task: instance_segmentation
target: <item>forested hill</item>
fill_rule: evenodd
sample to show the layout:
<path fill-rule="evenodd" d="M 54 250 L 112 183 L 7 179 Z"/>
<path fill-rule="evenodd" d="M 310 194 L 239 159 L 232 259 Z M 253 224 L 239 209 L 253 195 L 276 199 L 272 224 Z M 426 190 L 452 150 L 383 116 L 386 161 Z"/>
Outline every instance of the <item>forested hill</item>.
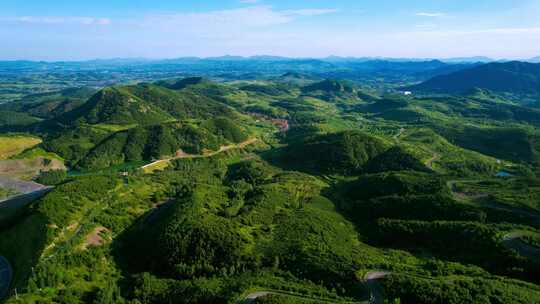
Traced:
<path fill-rule="evenodd" d="M 0 255 L 11 264 L 14 276 L 7 278 L 0 262 L 0 292 L 6 286 L 7 303 L 131 304 L 314 303 L 460 304 L 465 303 L 540 304 L 540 110 L 484 89 L 464 95 L 407 96 L 395 93 L 395 82 L 384 90 L 353 78 L 321 76 L 300 70 L 285 74 L 230 81 L 205 77 L 176 78 L 87 90 L 55 91 L 42 96 L 28 95 L 0 109 L 0 164 L 0 175 L 19 171 L 20 178 L 54 186 L 45 195 L 26 206 L 17 200 L 0 204 L 0 234 Z M 14 193 L 0 182 L 0 196 Z M 400 76 L 400 86 L 411 82 Z"/>
<path fill-rule="evenodd" d="M 81 106 L 60 116 L 58 120 L 64 123 L 82 123 L 97 124 L 101 123 L 114 124 L 152 124 L 166 122 L 176 119 L 199 118 L 209 118 L 216 115 L 233 116 L 232 111 L 224 105 L 193 90 L 181 90 L 186 87 L 176 87 L 170 88 L 153 84 L 143 83 L 135 86 L 118 86 L 106 88 L 97 93 Z M 204 88 L 210 86 L 209 82 L 204 84 Z"/>
<path fill-rule="evenodd" d="M 446 75 L 440 75 L 422 83 L 408 88 L 413 91 L 422 91 L 444 93 L 462 93 L 467 92 L 475 88 L 487 89 L 495 92 L 516 94 L 517 95 L 540 95 L 540 64 L 522 62 L 514 61 L 515 62 L 497 63 L 491 63 L 474 67 L 469 69 L 462 70 Z"/>

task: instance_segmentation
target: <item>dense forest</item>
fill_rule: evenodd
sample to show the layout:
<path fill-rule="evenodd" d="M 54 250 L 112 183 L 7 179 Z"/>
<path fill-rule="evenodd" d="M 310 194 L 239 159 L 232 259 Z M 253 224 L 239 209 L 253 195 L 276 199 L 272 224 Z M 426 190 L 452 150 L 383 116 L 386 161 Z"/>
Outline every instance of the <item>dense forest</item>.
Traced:
<path fill-rule="evenodd" d="M 513 62 L 495 82 L 473 84 L 462 76 L 500 69 L 501 64 L 474 66 L 465 71 L 436 61 L 419 63 L 357 63 L 366 74 L 384 66 L 410 85 L 417 83 L 419 70 L 431 77 L 435 69 L 461 70 L 411 88 L 428 91 L 428 85 L 456 77 L 476 89 L 454 82 L 445 96 L 436 88 L 420 95 L 399 93 L 403 86 L 389 85 L 384 90 L 348 75 L 344 68 L 335 78 L 310 71 L 312 62 L 292 72 L 235 77 L 195 77 L 137 81 L 97 89 L 75 86 L 38 94 L 32 93 L 0 105 L 0 127 L 4 144 L 0 149 L 0 176 L 9 175 L 10 183 L 0 180 L 0 212 L 0 254 L 8 263 L 3 273 L 0 262 L 0 287 L 5 303 L 117 303 L 134 304 L 167 303 L 524 303 L 540 303 L 540 113 L 536 104 L 515 101 L 521 93 L 530 96 L 538 93 L 527 83 L 527 90 L 513 90 L 523 85 L 517 73 L 538 75 L 535 65 L 522 67 Z"/>

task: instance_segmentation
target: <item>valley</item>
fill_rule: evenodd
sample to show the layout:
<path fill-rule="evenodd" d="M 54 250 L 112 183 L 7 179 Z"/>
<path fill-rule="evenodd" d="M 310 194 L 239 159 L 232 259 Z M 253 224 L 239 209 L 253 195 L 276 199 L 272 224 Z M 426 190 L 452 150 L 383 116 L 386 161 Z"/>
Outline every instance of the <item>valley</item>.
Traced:
<path fill-rule="evenodd" d="M 455 65 L 436 61 L 414 62 L 383 62 L 274 61 L 270 59 L 216 60 L 141 64 L 135 73 L 128 64 L 111 67 L 116 78 L 107 83 L 105 70 L 99 76 L 83 71 L 87 63 L 72 64 L 80 73 L 80 81 L 66 81 L 58 88 L 53 79 L 69 79 L 73 73 L 60 63 L 54 78 L 40 81 L 41 72 L 30 65 L 28 82 L 43 84 L 39 92 L 15 89 L 1 96 L 0 123 L 0 185 L 5 201 L 0 202 L 0 290 L 6 303 L 115 303 L 134 304 L 167 303 L 518 303 L 540 303 L 540 115 L 537 92 L 520 84 L 538 73 L 534 64 L 499 63 Z M 486 72 L 516 79 L 511 83 L 473 83 L 482 87 L 465 87 L 471 77 Z M 7 66 L 0 64 L 0 78 L 18 79 Z M 45 63 L 35 64 L 42 69 L 53 69 Z"/>

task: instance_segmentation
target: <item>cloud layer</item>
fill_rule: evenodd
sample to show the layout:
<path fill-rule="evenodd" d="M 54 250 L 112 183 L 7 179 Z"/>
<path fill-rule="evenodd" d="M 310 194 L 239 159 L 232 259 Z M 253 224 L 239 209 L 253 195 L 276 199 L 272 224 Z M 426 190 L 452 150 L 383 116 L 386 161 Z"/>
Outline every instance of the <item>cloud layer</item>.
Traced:
<path fill-rule="evenodd" d="M 0 39 L 11 42 L 8 48 L 0 48 L 0 58 L 75 59 L 105 57 L 147 57 L 156 58 L 190 56 L 249 55 L 261 54 L 304 57 L 322 57 L 330 55 L 349 56 L 419 57 L 442 57 L 484 55 L 494 57 L 531 57 L 540 54 L 540 22 L 524 21 L 523 12 L 528 12 L 530 20 L 537 20 L 534 9 L 507 11 L 482 19 L 475 15 L 465 15 L 443 8 L 433 11 L 426 8 L 415 8 L 378 15 L 367 9 L 342 10 L 331 7 L 307 7 L 278 9 L 262 1 L 248 0 L 236 0 L 245 3 L 237 8 L 200 12 L 178 11 L 144 12 L 129 15 L 116 14 L 115 18 L 104 16 L 28 16 L 0 17 Z"/>
<path fill-rule="evenodd" d="M 112 21 L 108 18 L 82 17 L 73 17 L 51 16 L 21 16 L 23 17 L 0 18 L 1 21 L 18 23 L 35 24 L 70 24 L 93 25 L 109 25 Z"/>

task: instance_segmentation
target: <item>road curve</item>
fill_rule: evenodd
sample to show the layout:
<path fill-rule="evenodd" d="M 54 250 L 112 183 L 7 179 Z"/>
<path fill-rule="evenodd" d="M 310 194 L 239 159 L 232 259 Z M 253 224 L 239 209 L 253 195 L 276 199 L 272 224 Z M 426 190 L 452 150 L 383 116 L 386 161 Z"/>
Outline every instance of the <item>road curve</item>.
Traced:
<path fill-rule="evenodd" d="M 238 303 L 246 304 L 254 302 L 257 298 L 263 297 L 275 293 L 268 291 L 259 291 L 261 292 L 256 292 L 249 294 L 240 302 Z"/>
<path fill-rule="evenodd" d="M 177 156 L 161 159 L 145 165 L 139 169 L 145 169 L 156 165 L 160 163 L 167 162 L 178 159 L 189 159 L 204 158 L 208 158 L 227 151 L 235 149 L 242 149 L 257 142 L 259 140 L 256 138 L 251 138 L 243 142 L 220 147 L 219 150 L 204 154 L 198 155 L 189 154 L 183 153 Z"/>
<path fill-rule="evenodd" d="M 520 232 L 512 232 L 514 233 L 509 233 L 504 236 L 502 241 L 504 246 L 514 250 L 521 256 L 532 259 L 540 259 L 540 248 L 532 245 L 528 244 L 521 239 L 525 234 Z"/>
<path fill-rule="evenodd" d="M 376 280 L 381 279 L 390 274 L 390 272 L 382 271 L 375 271 L 373 272 L 368 272 L 364 278 L 370 291 L 370 295 L 369 302 L 371 304 L 384 304 L 384 292 L 382 286 Z"/>
<path fill-rule="evenodd" d="M 433 163 L 440 161 L 441 157 L 441 155 L 437 153 L 434 153 L 432 157 L 425 162 L 425 166 L 429 168 L 430 170 L 435 171 L 436 171 L 433 165 L 435 164 Z"/>
<path fill-rule="evenodd" d="M 372 271 L 374 272 L 369 272 L 364 276 L 364 280 L 366 283 L 370 293 L 368 304 L 384 304 L 384 292 L 382 286 L 376 280 L 381 279 L 390 274 L 390 272 L 382 271 Z M 269 295 L 278 295 L 300 297 L 298 296 L 285 293 L 281 293 L 276 291 L 259 291 L 248 294 L 236 303 L 239 304 L 247 304 L 252 303 L 258 298 L 263 297 Z M 322 302 L 327 302 L 320 299 L 315 299 L 307 297 L 301 297 L 304 299 Z M 365 303 L 363 302 L 349 302 L 352 303 Z"/>

